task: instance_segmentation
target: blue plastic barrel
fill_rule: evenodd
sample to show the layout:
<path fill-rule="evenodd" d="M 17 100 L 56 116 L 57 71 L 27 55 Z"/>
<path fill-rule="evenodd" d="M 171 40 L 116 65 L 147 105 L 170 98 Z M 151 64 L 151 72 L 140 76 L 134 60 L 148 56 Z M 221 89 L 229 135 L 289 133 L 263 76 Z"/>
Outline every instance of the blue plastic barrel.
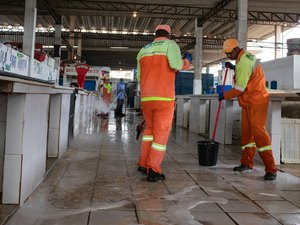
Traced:
<path fill-rule="evenodd" d="M 277 89 L 277 81 L 273 80 L 272 82 L 271 80 L 271 89 Z"/>

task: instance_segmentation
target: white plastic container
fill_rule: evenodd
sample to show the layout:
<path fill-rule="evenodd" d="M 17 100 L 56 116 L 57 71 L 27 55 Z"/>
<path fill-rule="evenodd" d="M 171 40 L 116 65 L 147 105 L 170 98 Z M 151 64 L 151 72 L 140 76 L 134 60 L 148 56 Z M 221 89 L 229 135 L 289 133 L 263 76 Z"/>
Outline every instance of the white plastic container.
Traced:
<path fill-rule="evenodd" d="M 300 119 L 286 118 L 282 118 L 281 123 L 281 161 L 285 163 L 300 163 Z"/>

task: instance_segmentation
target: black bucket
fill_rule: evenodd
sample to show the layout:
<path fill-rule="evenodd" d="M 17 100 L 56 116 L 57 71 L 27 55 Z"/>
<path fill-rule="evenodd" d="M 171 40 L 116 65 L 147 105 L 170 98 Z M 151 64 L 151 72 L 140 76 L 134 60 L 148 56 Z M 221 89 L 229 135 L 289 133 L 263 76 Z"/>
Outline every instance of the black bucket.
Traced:
<path fill-rule="evenodd" d="M 199 141 L 197 142 L 198 146 L 198 154 L 199 164 L 205 166 L 215 166 L 217 162 L 218 153 L 218 149 L 219 143 L 212 141 Z"/>

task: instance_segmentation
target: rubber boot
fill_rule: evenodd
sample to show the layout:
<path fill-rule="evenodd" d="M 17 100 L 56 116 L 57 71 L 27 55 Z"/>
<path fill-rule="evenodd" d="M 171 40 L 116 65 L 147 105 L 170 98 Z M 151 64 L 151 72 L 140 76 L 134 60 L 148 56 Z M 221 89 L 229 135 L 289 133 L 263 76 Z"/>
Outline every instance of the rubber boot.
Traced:
<path fill-rule="evenodd" d="M 165 175 L 161 173 L 158 173 L 154 172 L 150 167 L 149 171 L 147 181 L 152 182 L 156 182 L 160 180 L 163 180 L 161 181 L 165 180 Z"/>

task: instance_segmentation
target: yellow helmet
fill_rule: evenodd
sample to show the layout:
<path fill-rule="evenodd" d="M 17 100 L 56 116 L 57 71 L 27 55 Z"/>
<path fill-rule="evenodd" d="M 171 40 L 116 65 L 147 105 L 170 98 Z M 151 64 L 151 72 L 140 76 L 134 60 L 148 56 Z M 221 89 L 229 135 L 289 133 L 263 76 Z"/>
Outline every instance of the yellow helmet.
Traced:
<path fill-rule="evenodd" d="M 237 40 L 233 38 L 232 38 L 225 40 L 223 44 L 223 49 L 224 53 L 229 53 L 233 51 L 233 49 L 237 47 L 238 45 L 239 47 L 239 44 Z"/>

